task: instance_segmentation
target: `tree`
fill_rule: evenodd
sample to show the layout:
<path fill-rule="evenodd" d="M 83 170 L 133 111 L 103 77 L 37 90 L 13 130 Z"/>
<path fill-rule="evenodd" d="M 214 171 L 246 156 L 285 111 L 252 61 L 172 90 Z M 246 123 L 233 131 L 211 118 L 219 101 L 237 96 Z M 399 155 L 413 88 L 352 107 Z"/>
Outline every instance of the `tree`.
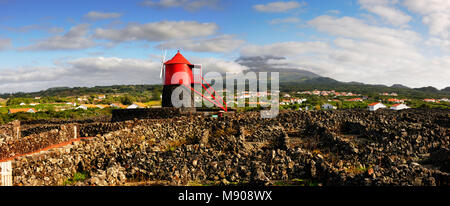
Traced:
<path fill-rule="evenodd" d="M 133 104 L 134 99 L 130 95 L 126 95 L 120 98 L 120 102 L 125 105 L 128 105 Z"/>

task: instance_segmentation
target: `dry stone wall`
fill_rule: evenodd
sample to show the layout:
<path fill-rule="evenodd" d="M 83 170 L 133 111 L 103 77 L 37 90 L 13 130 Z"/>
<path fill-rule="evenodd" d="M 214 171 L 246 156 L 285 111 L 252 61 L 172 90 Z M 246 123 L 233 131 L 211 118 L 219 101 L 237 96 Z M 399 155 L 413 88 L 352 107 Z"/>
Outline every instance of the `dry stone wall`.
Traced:
<path fill-rule="evenodd" d="M 162 181 L 175 185 L 216 183 L 214 184 L 274 184 L 278 181 L 294 182 L 300 180 L 313 184 L 332 185 L 448 185 L 450 176 L 448 172 L 449 158 L 448 150 L 450 142 L 448 120 L 450 112 L 438 110 L 379 111 L 374 112 L 351 110 L 347 111 L 292 112 L 283 110 L 275 119 L 261 119 L 258 112 L 239 113 L 227 115 L 223 119 L 205 118 L 200 115 L 192 115 L 166 119 L 156 119 L 134 120 L 122 122 L 85 124 L 80 130 L 85 134 L 96 137 L 71 144 L 65 147 L 36 155 L 17 158 L 13 163 L 14 185 L 61 185 L 77 172 L 84 172 L 88 174 L 87 178 L 75 185 L 121 185 L 136 182 Z"/>
<path fill-rule="evenodd" d="M 43 132 L 29 135 L 25 137 L 18 139 L 14 139 L 0 143 L 0 160 L 9 158 L 13 157 L 17 155 L 25 154 L 34 152 L 47 147 L 57 144 L 68 141 L 77 137 L 78 134 L 77 125 L 73 124 L 66 125 L 61 125 L 58 129 L 53 129 L 47 132 Z"/>

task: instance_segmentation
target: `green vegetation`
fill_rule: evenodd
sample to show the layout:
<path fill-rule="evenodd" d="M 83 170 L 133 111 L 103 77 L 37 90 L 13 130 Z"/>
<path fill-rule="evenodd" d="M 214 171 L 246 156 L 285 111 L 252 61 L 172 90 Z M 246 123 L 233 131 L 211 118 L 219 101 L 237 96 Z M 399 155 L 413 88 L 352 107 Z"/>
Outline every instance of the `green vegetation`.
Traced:
<path fill-rule="evenodd" d="M 77 110 L 71 109 L 73 110 L 58 111 L 60 112 L 49 110 L 50 111 L 45 111 L 34 113 L 19 113 L 11 114 L 3 113 L 5 108 L 1 108 L 0 117 L 0 124 L 7 123 L 14 120 L 22 120 L 22 121 L 26 120 L 49 119 L 81 119 L 90 117 L 106 115 L 110 115 L 112 110 L 111 108 L 99 109 L 93 109 L 83 110 L 81 109 Z"/>
<path fill-rule="evenodd" d="M 85 87 L 65 88 L 67 87 L 53 88 L 44 91 L 29 93 L 0 94 L 0 124 L 6 123 L 16 119 L 23 120 L 48 119 L 78 119 L 102 115 L 110 115 L 112 109 L 100 109 L 74 110 L 74 106 L 66 103 L 73 102 L 78 106 L 82 104 L 109 105 L 113 103 L 120 103 L 124 105 L 129 105 L 135 102 L 141 102 L 150 107 L 161 105 L 162 85 L 116 85 L 112 86 L 100 86 L 89 88 Z M 432 87 L 428 87 L 413 89 L 401 86 L 389 87 L 381 85 L 369 85 L 358 83 L 345 83 L 326 78 L 321 77 L 310 79 L 304 79 L 297 81 L 289 81 L 281 82 L 280 87 L 281 94 L 280 102 L 284 94 L 288 93 L 294 98 L 308 99 L 300 104 L 280 105 L 280 109 L 298 110 L 308 108 L 308 110 L 321 110 L 322 105 L 327 103 L 337 107 L 337 109 L 366 109 L 368 104 L 380 101 L 388 107 L 395 104 L 386 100 L 390 98 L 403 99 L 407 99 L 405 103 L 411 108 L 434 109 L 450 109 L 450 102 L 429 103 L 422 100 L 426 98 L 450 98 L 450 87 L 442 90 L 438 90 Z M 334 90 L 338 92 L 343 92 L 343 91 L 361 94 L 365 101 L 359 102 L 345 101 L 356 96 L 350 97 L 340 96 L 336 97 L 328 96 L 320 96 L 296 93 L 300 91 L 310 91 L 315 90 Z M 8 109 L 16 109 L 18 108 L 32 108 L 39 112 L 34 114 L 24 113 L 8 114 Z M 257 107 L 247 107 L 243 108 L 236 108 L 238 112 L 245 111 L 259 111 L 267 108 L 259 106 Z M 394 92 L 399 95 L 395 97 L 385 96 L 378 95 L 385 92 L 390 93 Z M 250 99 L 246 99 L 247 104 Z M 22 103 L 26 105 L 19 105 Z"/>
<path fill-rule="evenodd" d="M 358 83 L 347 83 L 341 82 L 328 78 L 322 77 L 317 78 L 299 82 L 280 82 L 280 91 L 283 92 L 309 91 L 317 89 L 318 90 L 326 90 L 347 91 L 351 91 L 355 93 L 359 93 L 369 97 L 374 98 L 380 93 L 385 92 L 391 93 L 394 92 L 399 94 L 399 98 L 405 97 L 411 99 L 438 98 L 450 97 L 449 89 L 438 90 L 432 87 L 416 88 L 414 89 L 410 88 L 406 88 L 390 87 L 383 85 L 373 85 Z"/>
<path fill-rule="evenodd" d="M 87 171 L 81 171 L 83 172 L 78 172 L 73 175 L 73 177 L 66 180 L 65 180 L 63 184 L 64 186 L 73 185 L 78 182 L 84 181 L 86 179 L 90 177 L 89 172 Z"/>

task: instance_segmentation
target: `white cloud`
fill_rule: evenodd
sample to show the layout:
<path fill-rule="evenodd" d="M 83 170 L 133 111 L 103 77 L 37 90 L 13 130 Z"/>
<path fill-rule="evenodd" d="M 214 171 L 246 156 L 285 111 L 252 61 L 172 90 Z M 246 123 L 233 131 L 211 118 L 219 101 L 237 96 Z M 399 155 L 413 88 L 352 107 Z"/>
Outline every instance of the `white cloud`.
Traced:
<path fill-rule="evenodd" d="M 313 52 L 314 53 L 319 53 L 323 51 L 328 49 L 328 45 L 325 43 L 317 41 L 319 42 L 283 42 L 260 46 L 258 45 L 247 45 L 241 49 L 241 55 L 244 56 L 285 56 L 300 55 Z"/>
<path fill-rule="evenodd" d="M 90 87 L 95 86 L 132 84 L 161 84 L 159 76 L 160 68 L 160 60 L 123 58 L 115 57 L 85 57 L 66 61 L 51 67 L 33 67 L 9 69 L 0 69 L 0 93 L 19 92 L 19 91 L 28 92 L 43 90 L 52 87 L 67 87 L 86 86 Z M 193 63 L 198 64 L 202 64 L 204 73 L 212 71 L 219 72 L 239 72 L 248 68 L 232 61 L 214 58 L 202 58 L 189 56 L 188 59 Z"/>
<path fill-rule="evenodd" d="M 404 25 L 411 21 L 412 17 L 406 14 L 402 11 L 396 8 L 395 9 L 396 0 L 358 0 L 358 2 L 361 6 L 363 8 L 370 12 L 375 14 L 379 16 L 384 19 L 387 23 L 395 26 L 399 26 Z"/>
<path fill-rule="evenodd" d="M 122 16 L 122 14 L 120 13 L 107 13 L 95 11 L 91 11 L 83 17 L 93 20 L 100 20 L 105 19 L 118 18 Z"/>
<path fill-rule="evenodd" d="M 202 64 L 203 76 L 207 72 L 216 72 L 223 73 L 228 72 L 235 73 L 239 73 L 243 71 L 248 69 L 249 68 L 233 61 L 229 61 L 221 59 L 215 58 L 203 58 L 193 57 L 192 59 L 192 63 L 197 64 Z"/>
<path fill-rule="evenodd" d="M 421 47 L 422 39 L 421 35 L 413 31 L 402 29 L 395 29 L 371 25 L 361 20 L 349 17 L 338 18 L 327 16 L 320 16 L 307 23 L 317 30 L 331 35 L 334 40 L 330 42 L 279 42 L 261 46 L 255 45 L 246 45 L 241 51 L 241 56 L 279 56 L 287 58 L 275 58 L 267 62 L 281 68 L 297 68 L 306 70 L 342 81 L 355 81 L 373 84 L 383 84 L 390 85 L 398 83 L 413 87 L 434 86 L 440 88 L 447 87 L 450 74 L 450 60 L 445 57 L 429 57 Z"/>
<path fill-rule="evenodd" d="M 257 11 L 261 12 L 274 13 L 279 13 L 284 12 L 301 7 L 305 5 L 305 3 L 300 3 L 296 1 L 276 1 L 278 2 L 273 2 L 266 4 L 258 4 L 253 6 L 253 8 Z"/>
<path fill-rule="evenodd" d="M 14 83 L 34 82 L 47 81 L 56 80 L 63 74 L 67 71 L 64 69 L 53 68 L 41 67 L 34 67 L 32 68 L 18 68 L 14 70 L 8 69 L 0 70 L 0 85 Z"/>
<path fill-rule="evenodd" d="M 5 49 L 11 46 L 12 44 L 10 39 L 4 39 L 0 38 L 0 51 Z"/>
<path fill-rule="evenodd" d="M 52 36 L 48 38 L 41 40 L 34 44 L 26 47 L 20 48 L 20 50 L 79 50 L 89 48 L 95 46 L 95 43 L 89 35 L 88 35 L 89 25 L 85 24 L 81 24 L 71 28 L 67 33 L 61 36 L 60 35 L 56 36 Z"/>
<path fill-rule="evenodd" d="M 175 39 L 184 39 L 196 37 L 203 37 L 208 36 L 214 34 L 218 30 L 218 26 L 214 23 L 200 23 L 193 21 L 163 21 L 157 22 L 144 24 L 132 23 L 128 24 L 125 28 L 121 29 L 104 29 L 100 28 L 95 30 L 95 38 L 106 39 L 118 42 L 127 41 L 137 40 L 158 41 L 163 41 Z"/>
<path fill-rule="evenodd" d="M 159 75 L 160 63 L 156 61 L 137 59 L 131 59 L 111 57 L 92 57 L 88 58 L 81 58 L 67 61 L 64 65 L 56 65 L 52 67 L 32 67 L 0 70 L 0 93 L 24 91 L 27 92 L 42 90 L 52 87 L 67 86 L 71 87 L 78 86 L 96 86 L 120 84 L 141 84 L 160 83 Z"/>
<path fill-rule="evenodd" d="M 177 40 L 163 43 L 157 46 L 160 48 L 167 48 L 172 49 L 183 48 L 181 49 L 197 52 L 211 52 L 224 53 L 231 52 L 235 50 L 239 47 L 245 42 L 244 40 L 236 39 L 231 35 L 223 35 L 217 37 L 202 39 L 197 39 Z"/>
<path fill-rule="evenodd" d="M 410 10 L 423 16 L 422 22 L 429 27 L 429 33 L 433 35 L 439 36 L 445 39 L 450 39 L 450 1 L 446 0 L 429 0 L 425 1 L 421 0 L 406 0 L 402 3 Z"/>
<path fill-rule="evenodd" d="M 441 48 L 440 49 L 445 52 L 449 52 L 450 54 L 450 40 L 448 40 L 437 38 L 430 38 L 424 43 L 429 46 Z"/>
<path fill-rule="evenodd" d="M 350 17 L 345 17 L 339 18 L 328 16 L 320 16 L 308 22 L 309 25 L 312 26 L 318 30 L 336 36 L 341 36 L 345 37 L 365 40 L 370 41 L 377 43 L 389 45 L 393 47 L 407 47 L 420 41 L 422 37 L 417 33 L 413 31 L 404 29 L 394 29 L 385 27 L 381 27 L 373 26 L 367 24 L 362 20 Z"/>
<path fill-rule="evenodd" d="M 295 17 L 290 17 L 286 18 L 279 18 L 268 21 L 270 22 L 268 23 L 272 25 L 279 24 L 296 23 L 299 23 L 301 20 L 299 18 Z"/>
<path fill-rule="evenodd" d="M 152 0 L 142 1 L 142 5 L 152 7 L 163 8 L 180 7 L 186 10 L 191 11 L 195 11 L 199 9 L 204 7 L 217 8 L 218 5 L 220 1 L 218 0 L 158 0 L 160 1 Z"/>

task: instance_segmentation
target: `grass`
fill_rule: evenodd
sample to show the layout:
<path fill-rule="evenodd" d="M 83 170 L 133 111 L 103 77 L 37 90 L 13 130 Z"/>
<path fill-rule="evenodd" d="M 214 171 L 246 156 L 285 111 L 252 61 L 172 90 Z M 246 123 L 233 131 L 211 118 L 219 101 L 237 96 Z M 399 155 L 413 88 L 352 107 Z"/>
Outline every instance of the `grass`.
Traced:
<path fill-rule="evenodd" d="M 78 172 L 74 174 L 72 178 L 67 178 L 69 179 L 65 180 L 63 184 L 64 186 L 73 185 L 78 182 L 84 181 L 86 179 L 90 177 L 89 172 L 85 171 L 81 171 L 83 172 Z"/>
<path fill-rule="evenodd" d="M 169 142 L 167 147 L 166 150 L 167 151 L 174 151 L 179 147 L 184 144 L 186 144 L 186 140 L 184 139 L 180 139 L 182 140 L 176 140 Z"/>
<path fill-rule="evenodd" d="M 346 172 L 356 174 L 354 175 L 362 174 L 368 171 L 371 167 L 372 166 L 367 167 L 364 165 L 360 166 L 354 166 L 347 168 Z"/>
<path fill-rule="evenodd" d="M 305 179 L 293 178 L 295 179 L 284 181 L 278 181 L 274 182 L 273 186 L 312 186 L 319 186 L 319 182 L 312 180 Z"/>
<path fill-rule="evenodd" d="M 155 106 L 161 106 L 161 104 L 162 104 L 160 100 L 155 100 L 157 101 L 150 101 L 145 103 L 146 105 L 150 107 Z"/>

